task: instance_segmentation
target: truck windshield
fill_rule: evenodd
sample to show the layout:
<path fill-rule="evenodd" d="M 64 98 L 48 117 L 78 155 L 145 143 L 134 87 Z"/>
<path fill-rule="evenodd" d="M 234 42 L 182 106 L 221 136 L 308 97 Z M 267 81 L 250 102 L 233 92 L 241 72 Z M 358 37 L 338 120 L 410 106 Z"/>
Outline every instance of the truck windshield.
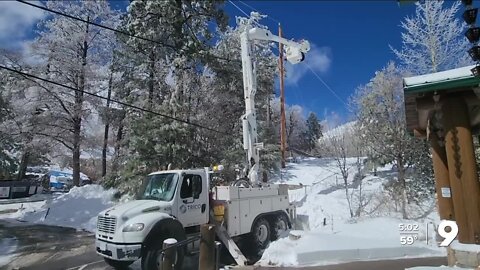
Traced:
<path fill-rule="evenodd" d="M 169 201 L 173 198 L 177 184 L 178 180 L 178 174 L 174 173 L 167 173 L 165 174 L 156 174 L 147 176 L 141 190 L 137 197 L 138 199 L 151 200 Z"/>

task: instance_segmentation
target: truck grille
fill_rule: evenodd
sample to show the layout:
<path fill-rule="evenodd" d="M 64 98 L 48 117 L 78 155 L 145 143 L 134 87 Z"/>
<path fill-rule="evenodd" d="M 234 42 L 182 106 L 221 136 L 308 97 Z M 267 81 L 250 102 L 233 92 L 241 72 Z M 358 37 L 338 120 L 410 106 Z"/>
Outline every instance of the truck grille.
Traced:
<path fill-rule="evenodd" d="M 116 218 L 115 217 L 111 217 L 99 216 L 97 222 L 97 230 L 100 232 L 108 233 L 112 234 L 115 233 L 116 222 Z"/>

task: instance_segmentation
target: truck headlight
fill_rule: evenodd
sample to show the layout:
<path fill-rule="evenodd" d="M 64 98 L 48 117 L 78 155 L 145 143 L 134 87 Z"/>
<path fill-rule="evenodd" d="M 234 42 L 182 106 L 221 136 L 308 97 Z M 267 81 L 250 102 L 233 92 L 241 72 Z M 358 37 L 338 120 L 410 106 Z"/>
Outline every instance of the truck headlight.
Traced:
<path fill-rule="evenodd" d="M 142 223 L 134 223 L 125 226 L 122 231 L 125 232 L 131 232 L 140 231 L 144 229 L 144 224 Z"/>

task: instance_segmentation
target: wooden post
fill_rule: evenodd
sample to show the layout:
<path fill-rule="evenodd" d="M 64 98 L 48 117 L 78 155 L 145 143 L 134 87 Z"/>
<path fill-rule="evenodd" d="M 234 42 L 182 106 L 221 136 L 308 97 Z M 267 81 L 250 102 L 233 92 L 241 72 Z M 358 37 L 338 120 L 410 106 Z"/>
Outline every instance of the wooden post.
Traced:
<path fill-rule="evenodd" d="M 440 145 L 438 136 L 435 132 L 431 132 L 429 135 L 433 165 L 435 180 L 435 188 L 437 196 L 437 200 L 439 211 L 439 215 L 442 220 L 455 220 L 454 210 L 450 184 L 448 167 L 445 147 Z"/>
<path fill-rule="evenodd" d="M 200 243 L 199 266 L 199 270 L 215 270 L 216 261 L 215 252 L 216 248 L 215 243 L 215 225 L 205 224 L 200 227 L 201 238 Z"/>
<path fill-rule="evenodd" d="M 161 263 L 162 265 L 162 270 L 173 270 L 176 263 L 177 256 L 176 252 L 177 248 L 170 248 L 165 250 L 162 259 Z M 169 238 L 163 241 L 163 249 L 167 248 L 177 243 L 177 239 Z"/>
<path fill-rule="evenodd" d="M 445 147 L 447 155 L 448 167 L 455 217 L 459 230 L 458 239 L 460 243 L 467 244 L 480 244 L 480 185 L 478 180 L 475 156 L 467 105 L 461 96 L 449 96 L 445 101 L 442 107 L 444 127 L 446 132 Z"/>
<path fill-rule="evenodd" d="M 279 42 L 279 58 L 280 80 L 280 84 L 281 118 L 280 135 L 281 143 L 281 168 L 285 168 L 286 166 L 285 162 L 286 140 L 286 118 L 285 107 L 284 84 L 284 77 L 283 54 L 283 44 Z M 281 39 L 282 35 L 282 30 L 280 24 L 279 25 L 279 36 Z"/>

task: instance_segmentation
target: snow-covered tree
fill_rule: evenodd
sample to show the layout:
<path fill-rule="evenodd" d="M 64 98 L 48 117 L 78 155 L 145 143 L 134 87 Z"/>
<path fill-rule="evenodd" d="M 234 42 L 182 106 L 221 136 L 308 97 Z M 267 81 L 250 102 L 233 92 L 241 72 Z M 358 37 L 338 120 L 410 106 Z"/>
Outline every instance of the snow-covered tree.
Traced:
<path fill-rule="evenodd" d="M 364 145 L 364 149 L 368 157 L 376 159 L 380 164 L 393 163 L 397 171 L 396 181 L 391 183 L 390 187 L 395 197 L 401 204 L 401 210 L 404 218 L 408 218 L 407 207 L 409 202 L 421 193 L 432 193 L 432 181 L 425 181 L 425 177 L 419 178 L 408 174 L 410 169 L 416 170 L 418 174 L 423 166 L 431 166 L 431 160 L 424 142 L 415 138 L 406 131 L 402 81 L 403 75 L 393 63 L 389 63 L 385 68 L 377 72 L 375 76 L 367 85 L 358 88 L 353 98 L 353 103 L 356 110 L 357 124 L 362 141 Z M 423 181 L 422 189 L 413 189 L 408 187 L 414 182 L 418 184 Z M 428 175 L 431 180 L 432 175 Z"/>
<path fill-rule="evenodd" d="M 322 127 L 318 118 L 314 112 L 311 112 L 308 117 L 306 121 L 306 126 L 307 128 L 304 134 L 305 148 L 310 151 L 315 148 L 318 142 L 318 140 L 322 135 Z"/>
<path fill-rule="evenodd" d="M 349 209 L 350 217 L 354 217 L 354 212 L 352 207 L 351 196 L 349 189 L 349 184 L 348 180 L 350 173 L 348 163 L 347 165 L 348 150 L 350 147 L 348 138 L 353 135 L 350 130 L 346 130 L 339 135 L 329 137 L 326 141 L 326 148 L 328 155 L 335 160 L 336 165 L 340 171 L 343 182 L 343 185 L 347 202 Z"/>
<path fill-rule="evenodd" d="M 79 90 L 75 91 L 46 83 L 37 82 L 37 86 L 40 90 L 49 100 L 50 112 L 49 117 L 43 117 L 49 121 L 49 128 L 42 133 L 67 148 L 72 154 L 73 180 L 75 186 L 80 184 L 80 156 L 82 139 L 84 135 L 82 127 L 86 118 L 93 110 L 95 106 L 99 101 L 84 94 L 83 90 L 96 93 L 102 92 L 102 82 L 104 78 L 98 74 L 99 68 L 109 63 L 111 54 L 111 40 L 114 40 L 114 34 L 110 31 L 58 15 L 53 15 L 40 22 L 41 27 L 38 36 L 32 44 L 33 51 L 42 61 L 36 66 L 37 74 Z M 47 7 L 77 17 L 114 27 L 117 15 L 110 7 L 107 1 L 47 1 Z"/>
<path fill-rule="evenodd" d="M 470 46 L 467 39 L 463 36 L 464 28 L 457 15 L 462 2 L 458 1 L 447 1 L 447 6 L 443 0 L 433 1 L 425 0 L 427 1 L 416 1 L 416 7 L 415 16 L 405 18 L 401 25 L 404 32 L 402 34 L 402 47 L 400 50 L 391 48 L 402 64 L 407 70 L 414 74 L 423 74 L 441 71 L 467 65 L 471 62 L 467 52 Z"/>
<path fill-rule="evenodd" d="M 42 94 L 38 87 L 30 80 L 18 74 L 7 71 L 2 71 L 2 98 L 3 102 L 6 106 L 3 111 L 3 120 L 0 124 L 0 128 L 2 131 L 2 137 L 7 143 L 4 149 L 9 152 L 8 156 L 10 160 L 18 160 L 18 165 L 16 179 L 22 180 L 25 175 L 26 169 L 28 165 L 36 165 L 37 162 L 46 160 L 46 154 L 50 152 L 50 146 L 49 142 L 46 138 L 39 136 L 48 127 L 43 117 L 47 114 L 48 107 L 45 103 L 47 99 Z M 20 54 L 13 52 L 3 51 L 0 60 L 2 64 L 15 69 L 22 69 L 28 72 L 34 71 L 24 63 Z"/>
<path fill-rule="evenodd" d="M 226 23 L 221 1 L 131 1 L 122 28 L 136 35 L 157 41 L 153 42 L 131 37 L 122 38 L 119 53 L 123 85 L 114 93 L 117 97 L 125 101 L 158 113 L 227 133 L 231 132 L 230 123 L 219 120 L 219 108 L 213 107 L 221 93 L 214 94 L 208 68 L 214 27 L 224 28 Z M 219 162 L 222 142 L 226 145 L 223 136 L 215 132 L 150 113 L 143 113 L 124 107 L 125 117 L 121 123 L 122 141 L 123 149 L 118 149 L 124 154 L 118 154 L 114 164 L 123 164 L 121 173 L 110 177 L 127 188 L 141 179 L 146 172 L 163 168 L 170 164 L 174 167 L 203 167 Z"/>
<path fill-rule="evenodd" d="M 17 150 L 17 146 L 13 137 L 7 130 L 5 126 L 8 121 L 11 117 L 12 108 L 10 104 L 9 96 L 7 96 L 7 80 L 10 76 L 4 71 L 0 72 L 0 128 L 0 149 L 0 180 L 4 179 L 8 179 L 12 177 L 17 168 L 18 164 L 18 160 L 13 154 L 14 151 Z"/>

